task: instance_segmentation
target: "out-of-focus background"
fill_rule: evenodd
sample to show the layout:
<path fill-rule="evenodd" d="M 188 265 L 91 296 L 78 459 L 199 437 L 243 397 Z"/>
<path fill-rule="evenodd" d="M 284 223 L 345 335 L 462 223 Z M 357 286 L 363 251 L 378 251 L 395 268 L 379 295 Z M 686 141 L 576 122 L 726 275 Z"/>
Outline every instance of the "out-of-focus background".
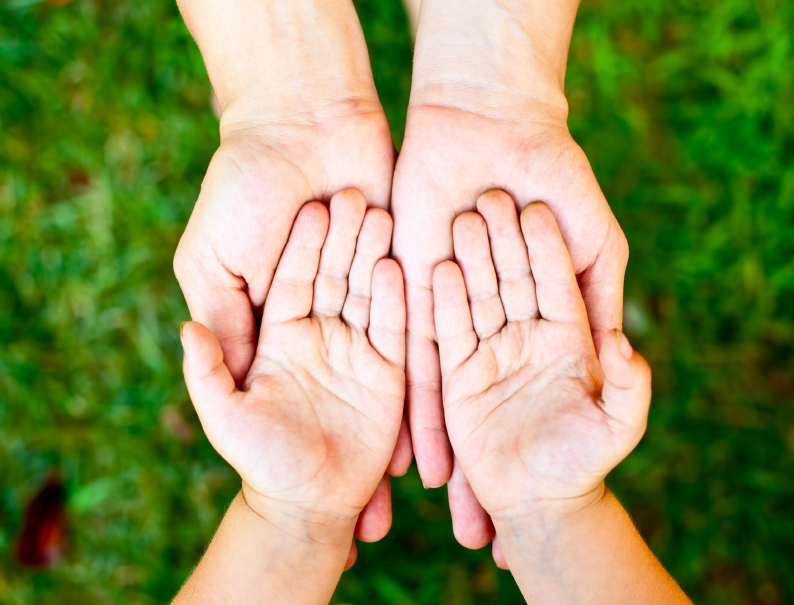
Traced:
<path fill-rule="evenodd" d="M 172 256 L 219 138 L 203 63 L 171 0 L 2 0 L 0 7 L 0 603 L 12 605 L 166 604 L 196 563 L 238 486 L 237 477 L 205 440 L 183 385 L 178 328 L 189 315 L 171 269 Z M 584 0 L 575 29 L 567 80 L 572 133 L 585 150 L 632 247 L 626 287 L 625 330 L 654 367 L 655 396 L 647 437 L 608 480 L 658 557 L 698 604 L 773 604 L 794 603 L 794 40 L 794 4 L 786 0 Z M 424 490 L 415 470 L 393 483 L 396 516 L 392 531 L 382 543 L 360 546 L 358 563 L 341 581 L 335 602 L 354 604 L 497 604 L 522 602 L 509 573 L 495 569 L 488 549 L 468 552 L 453 541 L 445 490 Z M 402 137 L 412 64 L 409 28 L 399 0 L 357 0 L 379 90 L 399 147 Z M 32 551 L 19 548 L 26 513 L 46 529 Z M 20 562 L 57 558 L 50 567 L 23 567 Z"/>

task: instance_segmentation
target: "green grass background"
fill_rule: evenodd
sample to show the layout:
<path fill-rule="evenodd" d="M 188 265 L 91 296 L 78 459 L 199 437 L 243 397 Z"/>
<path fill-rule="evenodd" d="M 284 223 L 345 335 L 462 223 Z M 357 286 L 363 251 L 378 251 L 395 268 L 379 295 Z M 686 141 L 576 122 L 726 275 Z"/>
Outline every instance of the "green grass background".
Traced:
<path fill-rule="evenodd" d="M 211 91 L 200 56 L 170 0 L 76 0 L 64 6 L 32 0 L 2 0 L 0 7 L 0 604 L 166 604 L 197 561 L 239 484 L 234 473 L 209 447 L 192 410 L 180 373 L 179 322 L 189 316 L 171 269 L 171 259 L 219 136 L 208 102 Z M 788 0 L 584 0 L 575 29 L 567 80 L 572 132 L 587 154 L 632 247 L 626 287 L 626 330 L 655 368 L 655 395 L 648 433 L 639 447 L 608 479 L 657 555 L 698 604 L 774 604 L 794 602 L 794 43 L 794 4 Z M 424 490 L 415 472 L 394 482 L 395 524 L 383 543 L 360 546 L 359 562 L 340 582 L 336 603 L 487 605 L 522 602 L 509 573 L 496 570 L 487 551 L 467 552 L 452 537 L 445 490 Z M 358 7 L 370 47 L 376 81 L 399 145 L 410 84 L 411 44 L 399 0 L 359 0 Z M 33 572 L 15 567 L 12 550 L 26 503 L 53 467 L 59 469 L 68 487 L 71 544 L 64 562 L 49 571 Z"/>

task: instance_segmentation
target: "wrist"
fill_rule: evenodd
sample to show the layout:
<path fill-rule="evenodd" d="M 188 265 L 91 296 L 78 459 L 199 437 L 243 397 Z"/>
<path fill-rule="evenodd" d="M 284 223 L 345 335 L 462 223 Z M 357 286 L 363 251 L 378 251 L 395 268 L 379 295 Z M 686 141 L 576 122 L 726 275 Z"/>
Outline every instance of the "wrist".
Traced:
<path fill-rule="evenodd" d="M 260 494 L 243 482 L 240 498 L 249 511 L 290 540 L 318 548 L 339 549 L 346 555 L 349 550 L 359 515 L 353 512 L 342 513 L 281 503 Z"/>
<path fill-rule="evenodd" d="M 222 124 L 231 126 L 255 119 L 261 121 L 306 121 L 319 112 L 341 113 L 360 104 L 368 105 L 377 98 L 368 58 L 368 53 L 356 12 L 351 0 L 231 0 L 221 3 L 204 0 L 179 0 L 179 6 L 188 27 L 200 48 L 222 113 Z"/>
<path fill-rule="evenodd" d="M 384 113 L 374 88 L 371 95 L 364 91 L 349 91 L 344 95 L 334 96 L 306 96 L 299 101 L 295 100 L 290 107 L 290 103 L 283 104 L 260 95 L 241 95 L 232 99 L 223 111 L 220 122 L 220 137 L 222 143 L 240 139 L 277 141 L 283 139 L 288 142 L 294 142 L 303 135 L 299 132 L 340 119 L 357 118 L 371 123 L 373 131 L 382 132 L 389 127 Z M 296 111 L 297 106 L 302 108 Z"/>
<path fill-rule="evenodd" d="M 490 513 L 501 545 L 505 550 L 530 548 L 535 550 L 553 549 L 561 536 L 568 533 L 572 527 L 586 526 L 596 519 L 607 501 L 614 498 L 602 482 L 591 491 L 578 497 L 559 499 L 541 499 L 525 501 L 518 505 Z"/>
<path fill-rule="evenodd" d="M 454 0 L 424 0 L 417 36 L 411 100 L 411 105 L 428 105 L 453 106 L 474 112 L 515 119 L 544 119 L 548 117 L 564 122 L 567 118 L 568 105 L 564 93 L 564 81 L 567 56 L 578 0 L 537 0 L 533 2 L 522 0 L 480 0 L 473 2 Z"/>

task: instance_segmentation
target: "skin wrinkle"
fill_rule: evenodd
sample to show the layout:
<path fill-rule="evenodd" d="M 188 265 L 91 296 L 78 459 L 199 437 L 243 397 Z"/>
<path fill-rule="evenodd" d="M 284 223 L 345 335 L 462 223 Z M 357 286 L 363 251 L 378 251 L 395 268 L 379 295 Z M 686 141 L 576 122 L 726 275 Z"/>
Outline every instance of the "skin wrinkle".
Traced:
<path fill-rule="evenodd" d="M 253 507 L 249 503 L 245 495 L 245 491 L 241 490 L 242 497 L 249 510 L 276 529 L 294 539 L 312 544 L 319 544 L 323 545 L 338 544 L 335 542 L 326 542 L 309 538 L 308 534 L 296 535 L 291 533 L 265 516 L 261 514 Z M 283 515 L 305 523 L 305 520 L 299 516 L 291 514 L 287 512 L 279 511 Z M 336 527 L 332 522 L 324 523 L 316 521 L 312 521 L 313 524 L 335 529 Z M 345 517 L 335 517 L 332 515 L 324 514 L 326 516 L 344 521 L 349 519 Z M 272 499 L 255 491 L 257 496 L 265 500 Z M 315 510 L 309 511 L 306 512 L 316 512 Z"/>
<path fill-rule="evenodd" d="M 556 121 L 548 119 L 539 119 L 536 117 L 530 117 L 522 118 L 514 116 L 504 115 L 495 116 L 483 111 L 452 102 L 446 103 L 436 101 L 431 103 L 417 103 L 416 106 L 426 109 L 445 111 L 451 110 L 460 111 L 481 118 L 491 120 L 495 120 L 502 124 L 511 125 L 515 127 L 528 127 L 534 125 L 540 125 L 559 128 L 564 128 Z M 556 108 L 557 112 L 563 113 L 562 109 L 551 103 L 545 102 L 540 98 L 535 97 L 522 94 L 520 98 L 523 100 L 530 100 L 534 103 L 531 107 L 543 106 L 551 108 Z M 564 115 L 561 121 L 563 124 L 567 119 L 567 110 L 565 110 Z M 536 112 L 540 115 L 545 115 L 541 112 Z M 565 126 L 565 133 L 569 132 Z M 485 95 L 489 94 L 486 90 Z"/>
<path fill-rule="evenodd" d="M 277 158 L 287 163 L 293 170 L 282 172 L 290 177 L 297 174 L 302 176 L 302 182 L 294 189 L 312 191 L 312 187 L 303 169 L 294 162 L 290 157 L 291 154 L 286 151 L 281 149 L 279 145 L 269 145 L 264 149 L 259 149 L 260 154 L 264 151 L 263 156 L 269 160 L 275 169 L 277 160 L 270 155 L 276 154 Z M 230 155 L 226 157 L 245 178 L 251 190 L 257 192 L 260 205 L 264 200 L 266 195 L 264 188 L 256 186 L 250 179 L 248 173 L 238 162 L 234 156 Z M 299 150 L 317 157 L 319 162 L 323 167 L 323 174 L 327 173 L 321 158 L 321 154 L 317 150 L 301 144 L 298 139 L 293 139 L 292 144 L 297 146 Z M 324 199 L 324 195 L 327 191 L 327 186 L 323 185 L 323 193 L 317 196 L 315 191 L 311 193 L 315 199 Z"/>
<path fill-rule="evenodd" d="M 487 343 L 480 341 L 478 348 L 475 353 L 479 352 L 489 356 L 489 360 L 494 372 L 494 377 L 488 388 L 504 388 L 514 383 L 518 383 L 517 387 L 512 389 L 506 388 L 507 393 L 504 397 L 504 403 L 516 396 L 516 394 L 528 384 L 528 380 L 519 378 L 516 371 L 512 371 L 500 379 L 495 378 L 500 364 L 494 355 L 492 347 Z M 531 384 L 540 386 L 540 393 L 548 386 L 549 382 L 544 383 L 541 378 L 549 373 L 556 374 L 569 374 L 570 370 L 583 367 L 579 359 L 575 358 L 567 364 L 556 362 L 546 364 L 540 375 L 530 371 L 534 367 L 527 362 L 522 364 L 520 369 L 532 375 Z M 448 402 L 453 406 L 458 407 L 465 405 L 467 400 L 475 399 L 485 394 L 485 390 L 455 402 Z M 581 371 L 573 373 L 573 376 L 580 379 L 589 378 L 594 379 L 589 371 Z M 453 370 L 453 375 L 464 364 L 464 362 Z M 562 371 L 558 370 L 557 366 L 562 367 Z M 530 339 L 531 335 L 523 338 Z M 539 391 L 531 389 L 533 393 Z"/>
<path fill-rule="evenodd" d="M 317 426 L 323 426 L 317 413 L 317 410 L 311 402 L 313 401 L 306 390 L 301 381 L 296 379 L 294 373 L 290 373 L 286 374 L 293 377 L 293 381 L 303 395 L 304 400 L 312 411 L 314 415 L 315 422 Z M 331 453 L 333 450 L 329 444 L 324 432 L 323 431 L 324 445 L 325 445 L 326 457 L 323 463 L 316 471 L 314 475 L 306 480 L 303 484 L 311 483 L 322 471 L 327 466 L 329 459 L 333 457 Z M 254 490 L 258 495 L 264 498 L 269 498 L 269 497 Z"/>
<path fill-rule="evenodd" d="M 358 384 L 362 383 L 354 377 L 334 371 L 328 376 L 307 369 L 308 375 L 322 388 L 336 399 L 338 399 L 333 388 L 330 387 L 334 382 L 334 378 L 340 379 Z M 323 361 L 326 367 L 330 367 L 326 360 L 329 358 L 329 341 L 323 340 L 324 349 L 320 354 Z M 286 373 L 295 377 L 295 373 L 288 367 L 279 362 L 276 358 L 268 357 L 263 358 L 274 362 Z M 386 395 L 393 398 L 395 395 L 381 391 L 376 391 L 379 397 L 373 400 L 379 400 L 381 395 Z M 300 367 L 285 351 L 284 353 L 291 363 L 291 367 Z M 298 384 L 300 385 L 307 400 L 312 401 L 308 394 L 303 388 L 302 382 L 298 380 Z M 348 364 L 351 369 L 353 365 L 350 358 L 350 349 L 348 346 Z M 358 412 L 363 414 L 363 412 L 346 402 L 345 403 Z M 373 419 L 369 418 L 376 424 L 381 425 Z M 384 360 L 392 366 L 391 362 Z"/>
<path fill-rule="evenodd" d="M 226 141 L 238 136 L 244 136 L 248 139 L 257 140 L 267 140 L 280 141 L 285 138 L 289 139 L 291 135 L 279 134 L 283 132 L 289 133 L 294 127 L 332 134 L 327 129 L 328 122 L 344 122 L 351 118 L 379 118 L 381 114 L 379 108 L 375 110 L 340 112 L 309 121 L 296 119 L 292 121 L 284 117 L 269 119 L 264 119 L 260 117 L 256 119 L 248 119 L 244 122 L 245 126 L 234 129 L 222 129 L 222 139 Z M 315 116 L 317 111 L 295 113 L 296 116 L 305 114 Z M 270 128 L 274 132 L 269 132 Z"/>

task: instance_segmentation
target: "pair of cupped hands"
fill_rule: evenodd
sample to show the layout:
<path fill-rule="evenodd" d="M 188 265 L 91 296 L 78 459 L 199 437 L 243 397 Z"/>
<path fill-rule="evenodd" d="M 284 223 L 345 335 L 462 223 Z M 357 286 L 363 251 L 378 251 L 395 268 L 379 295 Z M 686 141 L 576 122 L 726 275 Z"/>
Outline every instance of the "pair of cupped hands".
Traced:
<path fill-rule="evenodd" d="M 501 518 L 558 503 L 584 503 L 603 492 L 603 477 L 640 440 L 650 396 L 648 369 L 621 333 L 623 277 L 628 257 L 627 242 L 602 193 L 585 156 L 568 132 L 564 74 L 576 2 L 519 3 L 508 10 L 494 2 L 424 2 L 416 42 L 411 100 L 399 159 L 373 82 L 366 47 L 352 3 L 179 1 L 180 9 L 201 50 L 221 108 L 221 139 L 175 259 L 175 270 L 194 321 L 184 326 L 185 372 L 190 392 L 210 441 L 242 475 L 246 500 L 264 515 L 339 520 L 353 525 L 360 540 L 383 538 L 391 524 L 389 477 L 405 474 L 414 456 L 425 487 L 447 486 L 455 536 L 465 546 L 479 549 L 495 539 Z"/>
<path fill-rule="evenodd" d="M 391 521 L 388 469 L 392 467 L 405 401 L 406 321 L 405 286 L 400 265 L 388 256 L 392 238 L 392 217 L 382 208 L 370 208 L 360 191 L 349 189 L 334 194 L 328 207 L 316 201 L 305 204 L 298 212 L 265 300 L 255 357 L 238 388 L 217 338 L 199 322 L 186 322 L 182 329 L 185 380 L 206 433 L 214 447 L 242 475 L 244 500 L 257 514 L 287 531 L 299 520 L 309 539 L 322 539 L 315 528 L 349 526 L 362 541 L 383 538 Z M 513 198 L 497 189 L 479 196 L 475 209 L 455 217 L 452 234 L 455 261 L 442 261 L 432 271 L 435 333 L 438 341 L 446 429 L 455 455 L 455 473 L 461 473 L 496 526 L 506 527 L 534 513 L 570 515 L 604 497 L 604 476 L 634 448 L 644 432 L 650 398 L 650 369 L 618 329 L 602 339 L 598 358 L 585 307 L 568 250 L 550 208 L 541 202 L 531 203 L 518 216 Z M 508 564 L 495 541 L 494 557 L 502 567 Z M 347 567 L 355 563 L 356 549 L 353 541 Z"/>

